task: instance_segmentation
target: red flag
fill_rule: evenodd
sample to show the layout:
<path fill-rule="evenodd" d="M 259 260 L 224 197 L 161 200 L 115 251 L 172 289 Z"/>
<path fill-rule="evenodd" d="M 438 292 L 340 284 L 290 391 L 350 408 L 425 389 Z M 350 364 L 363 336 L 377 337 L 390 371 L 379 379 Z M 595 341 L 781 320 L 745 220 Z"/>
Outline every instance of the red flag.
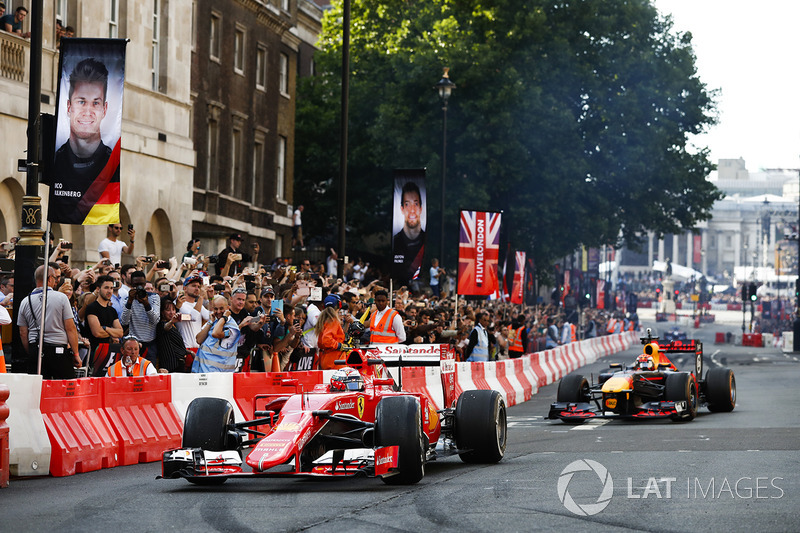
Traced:
<path fill-rule="evenodd" d="M 501 213 L 469 211 L 461 211 L 460 222 L 458 283 L 458 295 L 480 295 L 487 296 L 492 294 L 499 289 L 498 271 L 499 251 L 499 233 L 501 222 Z"/>
<path fill-rule="evenodd" d="M 521 252 L 517 251 L 515 254 L 516 261 L 516 265 L 514 273 L 512 291 L 510 301 L 516 304 L 523 304 L 523 285 L 524 275 L 526 256 L 525 252 Z"/>

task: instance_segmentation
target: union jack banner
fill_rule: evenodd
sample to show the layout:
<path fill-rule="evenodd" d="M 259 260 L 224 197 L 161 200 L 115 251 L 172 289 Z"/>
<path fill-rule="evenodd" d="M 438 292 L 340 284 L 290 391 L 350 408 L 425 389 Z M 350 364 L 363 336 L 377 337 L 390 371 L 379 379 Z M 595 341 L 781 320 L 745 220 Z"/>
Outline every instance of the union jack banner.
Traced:
<path fill-rule="evenodd" d="M 511 303 L 518 304 L 523 304 L 523 285 L 526 257 L 526 253 L 518 251 L 515 253 L 516 263 L 513 280 L 512 290 L 510 299 Z"/>
<path fill-rule="evenodd" d="M 458 295 L 479 295 L 486 296 L 491 295 L 499 289 L 498 271 L 499 251 L 499 235 L 501 223 L 501 213 L 493 212 L 461 211 L 460 218 L 458 283 Z"/>

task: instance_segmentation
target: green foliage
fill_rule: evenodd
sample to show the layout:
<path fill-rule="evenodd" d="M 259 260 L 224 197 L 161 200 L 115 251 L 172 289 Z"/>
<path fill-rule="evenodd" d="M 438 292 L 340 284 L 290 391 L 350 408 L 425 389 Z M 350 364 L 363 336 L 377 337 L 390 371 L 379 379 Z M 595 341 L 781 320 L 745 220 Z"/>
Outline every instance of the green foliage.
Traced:
<path fill-rule="evenodd" d="M 434 87 L 446 65 L 457 86 L 448 104 L 447 195 L 445 205 L 446 263 L 453 266 L 457 254 L 458 209 L 504 210 L 504 227 L 512 248 L 528 251 L 543 265 L 579 247 L 624 241 L 633 246 L 645 230 L 661 234 L 679 231 L 709 218 L 711 207 L 720 194 L 705 178 L 713 168 L 706 149 L 689 147 L 687 135 L 700 133 L 715 121 L 714 94 L 697 78 L 690 34 L 674 34 L 670 20 L 661 19 L 648 0 L 521 1 L 517 0 L 352 0 L 347 224 L 352 236 L 389 231 L 391 216 L 391 170 L 397 168 L 427 168 L 429 235 L 439 236 L 442 138 L 442 107 Z M 310 234 L 335 235 L 340 133 L 341 6 L 338 1 L 326 14 L 316 62 L 320 74 L 300 85 L 297 118 L 296 190 L 308 209 L 303 218 Z M 429 257 L 440 255 L 438 238 L 429 238 Z M 360 246 L 349 237 L 348 246 Z"/>

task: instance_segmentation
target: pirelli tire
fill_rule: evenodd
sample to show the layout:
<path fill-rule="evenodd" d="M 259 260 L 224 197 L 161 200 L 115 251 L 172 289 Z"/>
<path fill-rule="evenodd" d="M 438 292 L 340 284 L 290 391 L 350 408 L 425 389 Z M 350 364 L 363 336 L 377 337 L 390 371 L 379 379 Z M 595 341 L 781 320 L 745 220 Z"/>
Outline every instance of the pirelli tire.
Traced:
<path fill-rule="evenodd" d="M 507 420 L 506 407 L 503 399 L 499 392 L 492 390 L 470 390 L 462 393 L 457 400 L 455 415 L 455 439 L 457 448 L 465 451 L 458 454 L 464 463 L 497 463 L 504 457 L 507 441 Z"/>
<path fill-rule="evenodd" d="M 421 408 L 419 400 L 414 396 L 389 396 L 382 399 L 376 408 L 375 429 L 375 441 L 378 446 L 399 446 L 398 467 L 399 473 L 381 478 L 385 483 L 391 485 L 405 485 L 417 483 L 424 477 L 426 453 L 426 438 L 422 429 Z"/>
<path fill-rule="evenodd" d="M 668 401 L 681 402 L 685 402 L 686 408 L 685 410 L 672 416 L 672 421 L 681 421 L 685 422 L 693 420 L 697 414 L 698 402 L 698 398 L 696 382 L 693 374 L 686 372 L 679 372 L 675 373 L 667 373 L 665 383 L 665 399 Z"/>
<path fill-rule="evenodd" d="M 569 374 L 560 380 L 557 392 L 557 402 L 578 403 L 588 402 L 590 399 L 590 390 L 588 381 L 583 375 L 577 374 Z"/>
<path fill-rule="evenodd" d="M 735 408 L 736 402 L 736 385 L 734 373 L 731 369 L 723 367 L 708 369 L 705 380 L 705 392 L 708 409 L 713 412 L 730 412 Z"/>
<path fill-rule="evenodd" d="M 232 406 L 226 399 L 200 397 L 193 400 L 189 405 L 185 418 L 182 444 L 182 448 L 199 448 L 210 451 L 222 451 L 236 448 L 236 443 L 228 433 L 234 422 L 234 414 Z M 226 477 L 210 476 L 199 476 L 186 479 L 192 483 L 200 485 L 220 485 L 226 481 Z"/>

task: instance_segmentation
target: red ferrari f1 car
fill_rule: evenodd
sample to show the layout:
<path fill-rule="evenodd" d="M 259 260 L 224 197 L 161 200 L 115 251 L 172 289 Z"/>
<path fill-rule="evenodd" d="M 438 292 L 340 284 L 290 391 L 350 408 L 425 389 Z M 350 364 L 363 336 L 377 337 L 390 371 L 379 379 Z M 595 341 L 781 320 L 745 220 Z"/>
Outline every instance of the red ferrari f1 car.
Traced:
<path fill-rule="evenodd" d="M 695 340 L 670 342 L 661 345 L 648 328 L 647 336 L 642 338 L 643 352 L 633 365 L 625 367 L 618 363 L 612 363 L 609 370 L 600 374 L 596 384 L 592 384 L 581 374 L 572 374 L 565 377 L 559 383 L 556 402 L 551 405 L 548 418 L 578 424 L 593 418 L 620 418 L 639 419 L 670 418 L 675 421 L 690 421 L 695 417 L 699 406 L 705 403 L 710 411 L 732 411 L 736 403 L 736 384 L 733 372 L 730 368 L 720 367 L 708 369 L 703 380 L 703 352 L 702 343 Z M 693 372 L 680 372 L 666 356 L 671 353 L 687 353 L 694 355 L 695 367 Z"/>
<path fill-rule="evenodd" d="M 446 409 L 436 410 L 426 395 L 400 391 L 383 360 L 354 349 L 346 357 L 347 367 L 336 371 L 328 384 L 321 384 L 306 392 L 296 379 L 283 380 L 284 393 L 262 394 L 255 397 L 257 408 L 254 420 L 235 422 L 232 406 L 228 401 L 216 398 L 196 398 L 187 409 L 181 448 L 163 452 L 162 478 L 184 478 L 195 484 L 216 485 L 234 477 L 285 476 L 380 476 L 386 484 L 413 484 L 423 479 L 426 462 L 456 453 L 466 463 L 493 463 L 501 460 L 505 453 L 507 432 L 506 407 L 502 397 L 496 390 L 468 390 L 455 399 L 455 368 L 452 351 L 442 350 L 440 362 Z"/>

